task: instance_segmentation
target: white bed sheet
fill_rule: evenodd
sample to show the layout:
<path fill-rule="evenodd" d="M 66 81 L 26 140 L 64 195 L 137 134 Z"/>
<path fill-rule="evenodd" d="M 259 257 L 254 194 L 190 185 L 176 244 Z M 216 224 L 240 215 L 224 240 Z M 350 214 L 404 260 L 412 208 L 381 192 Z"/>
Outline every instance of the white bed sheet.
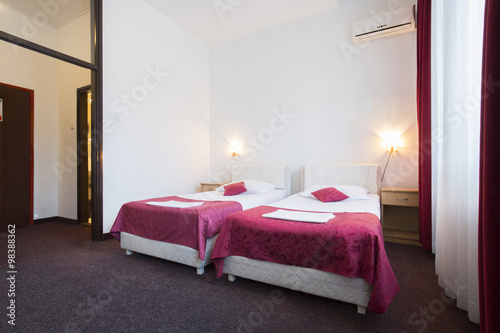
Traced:
<path fill-rule="evenodd" d="M 182 195 L 177 195 L 183 198 L 195 200 L 218 201 L 235 201 L 239 202 L 242 206 L 243 210 L 255 207 L 261 205 L 267 205 L 273 202 L 278 201 L 282 199 L 287 197 L 287 192 L 283 189 L 276 189 L 265 193 L 253 194 L 243 193 L 238 195 L 230 196 L 224 196 L 223 192 L 217 191 L 212 191 L 195 193 Z"/>
<path fill-rule="evenodd" d="M 326 212 L 336 213 L 345 212 L 359 212 L 374 213 L 380 220 L 380 197 L 376 194 L 368 194 L 369 200 L 352 200 L 324 203 L 316 199 L 308 198 L 301 195 L 301 192 L 288 197 L 267 205 L 269 206 L 286 209 L 303 210 L 307 211 Z"/>

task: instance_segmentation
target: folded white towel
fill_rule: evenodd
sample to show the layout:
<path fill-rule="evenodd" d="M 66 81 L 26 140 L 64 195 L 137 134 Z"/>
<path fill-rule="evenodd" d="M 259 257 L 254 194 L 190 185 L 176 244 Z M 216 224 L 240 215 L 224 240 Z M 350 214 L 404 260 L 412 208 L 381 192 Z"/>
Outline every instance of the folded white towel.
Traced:
<path fill-rule="evenodd" d="M 184 208 L 186 208 L 198 206 L 203 204 L 203 202 L 184 202 L 172 200 L 168 201 L 162 202 L 147 202 L 147 204 L 165 207 Z"/>
<path fill-rule="evenodd" d="M 335 217 L 335 215 L 331 213 L 302 212 L 298 211 L 293 211 L 278 209 L 277 211 L 270 213 L 264 214 L 261 216 L 268 218 L 297 221 L 301 222 L 324 223 L 331 219 Z"/>

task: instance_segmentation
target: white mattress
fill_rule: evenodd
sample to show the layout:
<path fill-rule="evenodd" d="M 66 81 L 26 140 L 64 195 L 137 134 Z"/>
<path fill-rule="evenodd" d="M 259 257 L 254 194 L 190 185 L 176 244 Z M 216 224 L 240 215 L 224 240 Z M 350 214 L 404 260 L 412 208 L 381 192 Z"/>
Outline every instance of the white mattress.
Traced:
<path fill-rule="evenodd" d="M 271 203 L 282 199 L 287 197 L 287 192 L 283 189 L 277 189 L 265 193 L 255 194 L 251 194 L 243 193 L 238 195 L 230 196 L 224 196 L 223 192 L 217 191 L 212 191 L 195 193 L 183 195 L 177 195 L 183 198 L 196 200 L 217 201 L 235 201 L 239 202 L 242 206 L 243 210 L 255 207 L 261 205 L 266 205 Z"/>
<path fill-rule="evenodd" d="M 358 305 L 365 308 L 369 302 L 373 287 L 361 278 L 352 278 L 332 273 L 326 272 L 304 267 L 290 266 L 276 263 L 272 263 L 238 256 L 225 257 L 223 273 L 229 274 L 229 280 L 234 281 L 236 275 L 249 279 L 273 285 L 279 286 L 312 294 Z M 358 311 L 365 311 L 358 307 Z"/>
<path fill-rule="evenodd" d="M 121 232 L 121 238 L 120 243 L 121 247 L 127 250 L 127 254 L 131 254 L 131 252 L 136 252 L 176 262 L 197 268 L 198 274 L 203 274 L 205 266 L 211 263 L 211 259 L 210 258 L 218 235 L 211 238 L 207 238 L 206 243 L 206 248 L 205 257 L 203 260 L 199 259 L 199 251 L 186 246 L 164 242 L 149 239 L 124 232 Z"/>
<path fill-rule="evenodd" d="M 319 200 L 305 197 L 299 193 L 270 204 L 269 206 L 280 208 L 300 210 L 310 211 L 338 213 L 343 212 L 361 212 L 372 213 L 380 218 L 380 197 L 376 194 L 368 194 L 369 200 L 352 200 L 324 203 Z"/>

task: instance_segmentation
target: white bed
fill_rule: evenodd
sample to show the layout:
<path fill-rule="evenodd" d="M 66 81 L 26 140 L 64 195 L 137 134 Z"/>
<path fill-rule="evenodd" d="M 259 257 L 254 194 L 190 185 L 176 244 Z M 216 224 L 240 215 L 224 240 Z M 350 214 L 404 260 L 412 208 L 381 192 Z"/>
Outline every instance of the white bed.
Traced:
<path fill-rule="evenodd" d="M 232 168 L 232 181 L 256 180 L 274 184 L 276 189 L 269 192 L 258 194 L 244 194 L 224 197 L 223 192 L 217 191 L 203 192 L 184 195 L 179 195 L 179 197 L 189 199 L 209 201 L 237 201 L 241 204 L 243 209 L 251 208 L 259 205 L 272 203 L 290 195 L 291 189 L 290 167 L 281 165 L 234 165 Z M 211 263 L 210 257 L 218 235 L 206 239 L 206 244 L 205 255 L 203 260 L 199 258 L 199 251 L 187 246 L 150 239 L 125 232 L 120 232 L 120 244 L 129 256 L 134 252 L 140 253 L 176 262 L 197 268 L 197 274 L 203 274 L 205 266 Z"/>
<path fill-rule="evenodd" d="M 281 264 L 257 260 L 239 256 L 229 256 L 224 258 L 223 272 L 227 274 L 230 281 L 234 281 L 237 276 L 304 292 L 350 303 L 357 305 L 358 312 L 364 314 L 374 287 L 361 278 L 353 278 L 309 268 Z M 340 203 L 335 203 L 337 208 L 332 208 L 333 205 L 323 203 L 319 201 L 306 198 L 299 194 L 292 195 L 288 198 L 269 205 L 274 207 L 301 210 L 325 212 L 366 212 L 376 214 L 380 219 L 380 167 L 376 165 L 309 165 L 304 167 L 303 180 L 303 190 L 315 185 L 331 185 L 338 184 L 362 186 L 369 190 L 369 200 L 347 201 Z"/>

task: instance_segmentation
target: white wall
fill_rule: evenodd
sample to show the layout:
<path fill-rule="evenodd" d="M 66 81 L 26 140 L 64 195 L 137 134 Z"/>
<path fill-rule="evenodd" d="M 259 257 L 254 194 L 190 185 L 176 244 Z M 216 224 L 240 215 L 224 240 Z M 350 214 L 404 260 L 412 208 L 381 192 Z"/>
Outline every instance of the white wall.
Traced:
<path fill-rule="evenodd" d="M 2 41 L 0 45 L 0 54 L 2 54 L 2 61 L 0 61 L 0 81 L 9 84 L 34 90 L 34 219 L 57 216 L 58 212 L 57 199 L 57 172 L 52 166 L 57 160 L 57 79 L 55 74 L 57 70 L 57 61 L 53 59 Z M 0 5 L 0 30 L 6 31 L 21 36 L 25 22 L 25 17 Z M 39 29 L 33 37 L 33 41 L 54 48 L 57 43 L 57 30 L 47 26 Z"/>
<path fill-rule="evenodd" d="M 104 174 L 104 213 L 103 232 L 109 232 L 121 205 L 128 201 L 154 197 L 194 192 L 202 181 L 209 179 L 209 46 L 202 42 L 141 0 L 108 0 L 103 3 L 104 27 L 104 98 L 103 102 L 104 140 L 103 162 Z"/>
<path fill-rule="evenodd" d="M 351 41 L 351 22 L 371 16 L 371 10 L 385 10 L 395 2 L 383 0 L 369 1 L 339 1 L 338 8 L 260 31 L 210 48 L 210 159 L 211 179 L 217 181 L 229 179 L 228 169 L 234 163 L 230 155 L 230 145 L 234 142 L 240 143 L 241 151 L 239 163 L 286 163 L 292 167 L 293 192 L 300 191 L 300 169 L 306 163 L 376 163 L 384 167 L 387 157 L 381 137 L 393 129 L 402 133 L 403 142 L 399 154 L 392 156 L 383 186 L 417 187 L 417 169 L 415 161 L 417 148 L 416 107 L 416 32 L 371 41 L 364 45 L 354 45 Z M 277 115 L 290 115 L 284 121 Z"/>
<path fill-rule="evenodd" d="M 77 89 L 89 85 L 91 81 L 91 71 L 59 60 L 57 68 L 58 104 L 58 117 L 57 121 L 58 133 L 58 162 L 60 167 L 58 181 L 58 216 L 77 220 L 77 144 L 76 140 L 77 130 Z M 58 30 L 58 50 L 91 63 L 90 50 L 90 14 L 89 12 L 62 26 Z"/>
<path fill-rule="evenodd" d="M 228 179 L 231 164 L 230 143 L 236 140 L 241 146 L 240 163 L 286 163 L 292 166 L 294 191 L 300 190 L 300 168 L 307 163 L 377 163 L 384 166 L 387 157 L 380 137 L 390 130 L 404 131 L 402 149 L 391 160 L 384 182 L 386 186 L 417 186 L 416 157 L 417 145 L 415 91 L 416 71 L 415 33 L 375 40 L 363 45 L 353 45 L 350 41 L 350 25 L 352 21 L 370 16 L 372 10 L 384 10 L 391 1 L 339 1 L 338 8 L 254 33 L 230 42 L 209 47 L 142 1 L 107 0 L 104 4 L 104 231 L 108 232 L 121 205 L 126 201 L 196 191 L 201 181 Z M 7 61 L 0 63 L 1 81 L 35 90 L 35 218 L 58 216 L 76 218 L 76 172 L 64 174 L 60 183 L 53 165 L 67 161 L 66 147 L 75 143 L 75 132 L 68 127 L 74 121 L 76 126 L 75 95 L 76 87 L 86 85 L 87 74 L 51 59 L 1 42 L 0 48 Z M 45 26 L 33 38 L 42 44 L 70 48 L 78 47 L 69 37 L 80 24 L 62 27 L 58 43 L 56 30 Z M 23 28 L 21 17 L 0 10 L 0 29 L 12 32 Z M 68 81 L 68 87 L 56 83 L 56 71 Z M 283 114 L 293 117 L 280 121 Z"/>

